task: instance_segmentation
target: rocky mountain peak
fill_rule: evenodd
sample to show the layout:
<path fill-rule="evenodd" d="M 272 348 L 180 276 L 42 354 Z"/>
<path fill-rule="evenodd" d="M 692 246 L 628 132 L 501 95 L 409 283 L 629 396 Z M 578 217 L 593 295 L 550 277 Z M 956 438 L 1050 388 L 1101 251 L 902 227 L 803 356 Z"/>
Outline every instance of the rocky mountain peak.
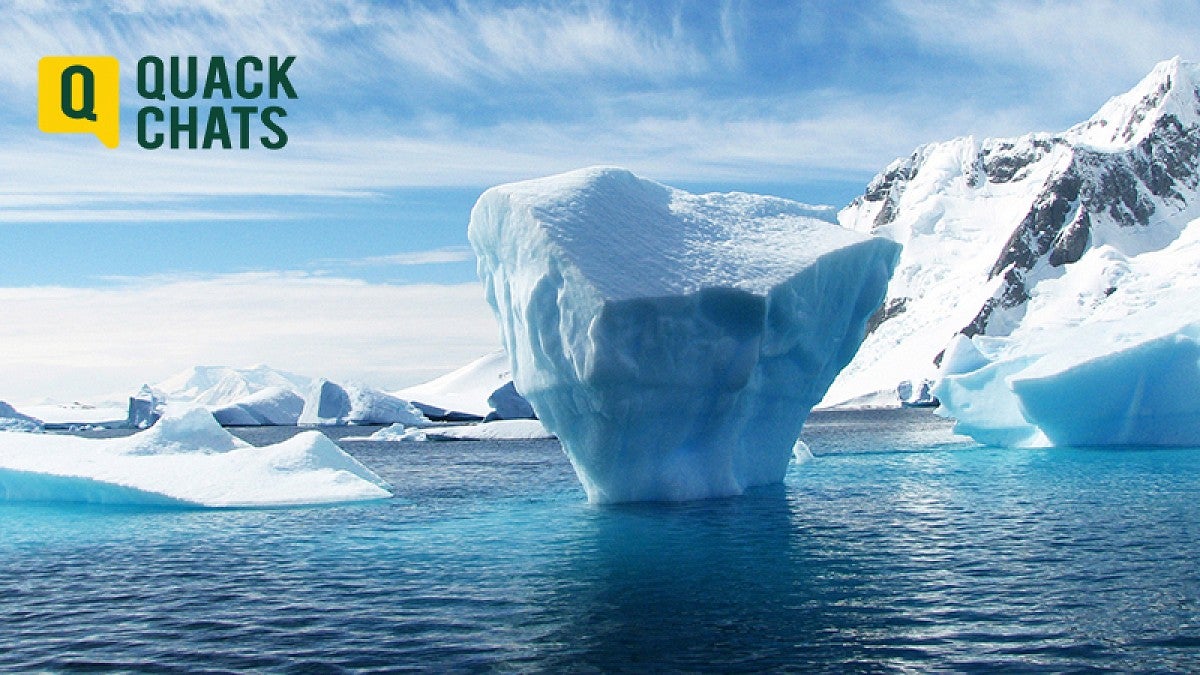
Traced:
<path fill-rule="evenodd" d="M 1184 61 L 1176 57 L 1159 63 L 1130 91 L 1110 99 L 1088 120 L 1068 130 L 1064 136 L 1072 142 L 1104 149 L 1115 149 L 1133 146 L 1145 139 L 1163 121 L 1169 117 L 1185 128 L 1200 124 L 1200 64 Z"/>

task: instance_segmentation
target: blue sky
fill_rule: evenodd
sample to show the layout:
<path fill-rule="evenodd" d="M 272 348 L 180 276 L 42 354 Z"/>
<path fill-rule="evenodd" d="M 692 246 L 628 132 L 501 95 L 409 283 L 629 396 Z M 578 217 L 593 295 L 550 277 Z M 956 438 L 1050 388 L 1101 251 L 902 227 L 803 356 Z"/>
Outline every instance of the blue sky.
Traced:
<path fill-rule="evenodd" d="M 127 2 L 0 2 L 0 88 L 0 230 L 3 234 L 0 299 L 19 309 L 0 330 L 0 398 L 95 396 L 154 381 L 195 363 L 258 363 L 397 387 L 448 369 L 495 345 L 495 329 L 474 285 L 474 269 L 465 238 L 466 217 L 477 194 L 489 185 L 596 164 L 621 164 L 642 175 L 693 190 L 749 190 L 838 205 L 848 202 L 885 164 L 922 143 L 964 135 L 1001 136 L 1064 128 L 1089 117 L 1107 98 L 1127 90 L 1158 61 L 1177 55 L 1194 60 L 1200 4 L 1172 2 L 658 2 Z M 287 103 L 285 150 L 144 151 L 135 144 L 135 61 L 145 55 L 296 55 L 290 77 L 301 99 Z M 41 134 L 36 123 L 36 63 L 52 54 L 112 54 L 122 62 L 122 147 L 109 151 L 91 136 Z M 249 317 L 274 306 L 274 323 Z M 175 297 L 171 313 L 153 304 Z M 221 325 L 219 339 L 202 328 Z"/>

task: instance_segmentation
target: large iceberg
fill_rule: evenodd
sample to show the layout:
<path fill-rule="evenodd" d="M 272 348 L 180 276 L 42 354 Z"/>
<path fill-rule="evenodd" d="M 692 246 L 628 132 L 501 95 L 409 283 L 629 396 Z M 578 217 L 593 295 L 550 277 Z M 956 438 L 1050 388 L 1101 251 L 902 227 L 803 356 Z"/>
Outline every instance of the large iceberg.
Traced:
<path fill-rule="evenodd" d="M 1168 299 L 1120 320 L 1096 320 L 1075 326 L 1007 339 L 974 338 L 980 345 L 971 361 L 974 369 L 962 368 L 961 345 L 953 348 L 959 372 L 946 372 L 935 389 L 946 415 L 957 419 L 956 430 L 986 444 L 1010 446 L 1066 445 L 1077 446 L 1114 445 L 1200 446 L 1200 320 L 1191 297 Z"/>
<path fill-rule="evenodd" d="M 128 437 L 116 439 L 87 439 L 73 436 L 0 432 L 0 501 L 49 501 L 225 507 L 285 506 L 385 499 L 391 495 L 385 482 L 317 431 L 308 431 L 275 445 L 256 448 L 230 435 L 202 407 L 167 411 L 153 427 Z"/>
<path fill-rule="evenodd" d="M 342 385 L 326 380 L 318 380 L 313 385 L 305 399 L 298 423 L 302 425 L 317 425 L 328 426 L 370 424 L 388 424 L 423 425 L 429 422 L 422 412 L 407 401 L 371 388 L 352 384 Z"/>
<path fill-rule="evenodd" d="M 496 187 L 484 192 L 472 211 L 469 232 L 487 298 L 499 318 L 516 385 L 544 423 L 560 439 L 591 502 L 679 500 L 740 494 L 749 486 L 781 482 L 805 418 L 858 347 L 868 319 L 881 302 L 900 249 L 895 242 L 854 233 L 829 222 L 831 211 L 777 198 L 738 193 L 694 195 L 612 168 L 590 168 L 547 178 Z"/>

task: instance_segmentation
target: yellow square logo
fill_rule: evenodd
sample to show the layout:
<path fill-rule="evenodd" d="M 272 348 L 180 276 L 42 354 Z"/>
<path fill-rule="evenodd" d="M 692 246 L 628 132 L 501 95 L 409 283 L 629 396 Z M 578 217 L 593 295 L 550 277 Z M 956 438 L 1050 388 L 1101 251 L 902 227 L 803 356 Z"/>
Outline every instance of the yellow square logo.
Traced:
<path fill-rule="evenodd" d="M 39 60 L 38 121 L 40 130 L 49 133 L 93 133 L 108 148 L 117 148 L 119 141 L 119 63 L 114 56 L 47 56 Z"/>

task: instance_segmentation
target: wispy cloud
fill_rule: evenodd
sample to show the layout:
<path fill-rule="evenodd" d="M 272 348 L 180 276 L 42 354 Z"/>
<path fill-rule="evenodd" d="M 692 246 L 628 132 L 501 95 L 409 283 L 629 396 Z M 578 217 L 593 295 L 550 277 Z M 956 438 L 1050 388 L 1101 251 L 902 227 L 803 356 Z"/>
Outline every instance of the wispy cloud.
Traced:
<path fill-rule="evenodd" d="M 920 48 L 936 53 L 971 57 L 980 77 L 1007 84 L 1019 98 L 1027 96 L 1029 106 L 1049 105 L 1051 111 L 1074 108 L 1069 114 L 1089 113 L 1109 97 L 1123 92 L 1147 73 L 1154 64 L 1177 54 L 1192 60 L 1200 58 L 1196 37 L 1200 32 L 1200 6 L 1166 0 L 1147 0 L 1131 3 L 1118 0 L 1067 0 L 1052 2 L 1021 0 L 1001 3 L 954 0 L 905 0 L 891 3 L 893 10 L 917 39 Z"/>
<path fill-rule="evenodd" d="M 397 286 L 298 274 L 263 272 L 202 277 L 150 277 L 99 288 L 48 287 L 0 288 L 0 306 L 5 307 L 5 321 L 0 323 L 0 398 L 27 402 L 48 396 L 86 398 L 134 388 L 195 364 L 243 365 L 259 363 L 316 376 L 356 379 L 382 387 L 401 387 L 445 372 L 497 347 L 498 331 L 478 284 Z"/>
<path fill-rule="evenodd" d="M 225 210 L 219 211 L 183 208 L 115 209 L 42 208 L 0 208 L 0 223 L 79 223 L 172 222 L 194 222 L 274 220 L 287 219 L 290 215 L 269 211 L 247 211 Z"/>
<path fill-rule="evenodd" d="M 386 255 L 371 256 L 354 259 L 327 259 L 319 262 L 326 264 L 338 264 L 359 267 L 408 266 L 457 263 L 470 261 L 474 259 L 474 253 L 468 247 L 445 247 L 431 250 L 404 252 Z"/>

